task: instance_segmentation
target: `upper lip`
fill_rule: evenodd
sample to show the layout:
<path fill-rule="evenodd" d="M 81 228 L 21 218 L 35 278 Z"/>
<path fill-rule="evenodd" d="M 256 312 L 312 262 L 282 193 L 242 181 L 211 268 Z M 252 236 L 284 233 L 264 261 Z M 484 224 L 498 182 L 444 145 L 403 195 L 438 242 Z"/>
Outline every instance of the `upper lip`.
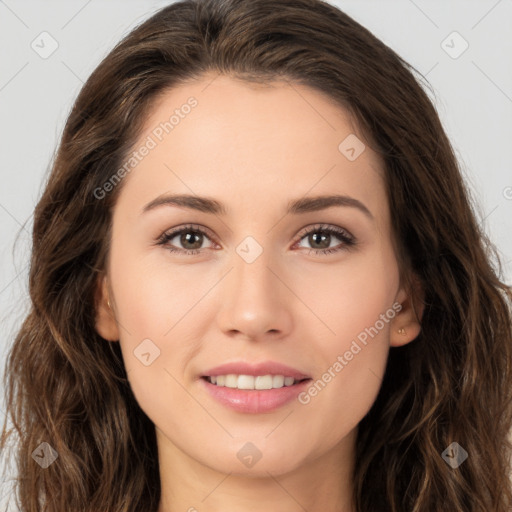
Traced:
<path fill-rule="evenodd" d="M 310 376 L 296 369 L 280 363 L 272 361 L 267 361 L 256 364 L 252 364 L 241 361 L 239 362 L 232 362 L 223 364 L 207 370 L 203 377 L 233 374 L 240 375 L 260 376 L 267 375 L 282 375 L 285 377 L 292 377 L 297 380 L 311 378 Z"/>

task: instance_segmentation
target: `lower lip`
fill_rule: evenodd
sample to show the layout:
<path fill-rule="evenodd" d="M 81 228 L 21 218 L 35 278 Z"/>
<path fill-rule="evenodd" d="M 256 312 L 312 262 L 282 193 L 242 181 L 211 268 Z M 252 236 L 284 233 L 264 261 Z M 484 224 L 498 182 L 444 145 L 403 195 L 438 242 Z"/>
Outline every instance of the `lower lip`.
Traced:
<path fill-rule="evenodd" d="M 265 390 L 244 390 L 214 385 L 204 378 L 201 378 L 202 383 L 213 398 L 222 404 L 234 410 L 239 412 L 256 414 L 261 413 L 269 413 L 288 403 L 298 396 L 298 394 L 306 389 L 310 383 L 311 379 L 305 380 L 297 384 L 280 388 Z"/>

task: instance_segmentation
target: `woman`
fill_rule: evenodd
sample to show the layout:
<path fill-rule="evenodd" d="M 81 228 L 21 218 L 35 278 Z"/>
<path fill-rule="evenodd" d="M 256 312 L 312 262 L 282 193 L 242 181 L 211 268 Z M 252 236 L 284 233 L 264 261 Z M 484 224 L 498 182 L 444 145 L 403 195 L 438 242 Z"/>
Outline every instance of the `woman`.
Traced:
<path fill-rule="evenodd" d="M 511 292 L 494 266 L 499 260 L 493 247 L 479 227 L 454 154 L 434 108 L 405 61 L 347 15 L 320 0 L 260 0 L 184 0 L 164 8 L 125 37 L 100 64 L 83 87 L 69 116 L 48 183 L 35 211 L 30 286 L 32 308 L 13 345 L 6 368 L 7 408 L 18 435 L 19 509 L 53 511 L 263 511 L 509 511 L 512 501 L 509 475 L 512 374 Z"/>

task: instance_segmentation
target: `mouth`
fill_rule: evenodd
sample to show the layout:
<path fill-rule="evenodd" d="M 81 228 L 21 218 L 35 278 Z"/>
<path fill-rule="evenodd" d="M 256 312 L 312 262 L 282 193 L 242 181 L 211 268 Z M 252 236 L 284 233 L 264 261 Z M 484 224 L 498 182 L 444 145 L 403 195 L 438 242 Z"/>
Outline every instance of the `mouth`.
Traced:
<path fill-rule="evenodd" d="M 271 413 L 288 404 L 293 402 L 301 392 L 305 390 L 313 379 L 293 370 L 288 370 L 282 367 L 279 371 L 274 367 L 275 374 L 267 367 L 266 371 L 255 370 L 250 375 L 251 369 L 245 366 L 244 373 L 224 373 L 228 370 L 225 365 L 221 372 L 218 368 L 207 372 L 213 375 L 203 375 L 199 380 L 203 386 L 205 392 L 218 403 L 236 412 L 246 414 L 266 414 Z M 289 373 L 284 375 L 278 371 Z M 229 369 L 233 371 L 232 365 Z M 241 369 L 239 364 L 237 368 Z"/>
<path fill-rule="evenodd" d="M 254 375 L 238 374 L 223 374 L 225 375 L 205 376 L 200 377 L 205 381 L 218 387 L 224 387 L 242 390 L 268 390 L 296 386 L 303 382 L 313 380 L 309 377 L 301 378 L 296 378 L 279 374 Z"/>

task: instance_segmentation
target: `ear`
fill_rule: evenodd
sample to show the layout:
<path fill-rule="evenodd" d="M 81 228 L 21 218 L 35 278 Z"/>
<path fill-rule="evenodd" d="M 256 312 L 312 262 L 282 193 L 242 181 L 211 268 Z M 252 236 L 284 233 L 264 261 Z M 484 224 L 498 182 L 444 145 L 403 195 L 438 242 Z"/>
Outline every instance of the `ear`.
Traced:
<path fill-rule="evenodd" d="M 110 296 L 107 284 L 107 276 L 100 274 L 97 281 L 95 297 L 95 328 L 99 335 L 106 340 L 113 341 L 119 341 L 119 332 L 113 309 L 112 311 L 113 301 L 109 299 Z M 111 306 L 107 303 L 110 301 Z"/>
<path fill-rule="evenodd" d="M 424 291 L 419 278 L 413 275 L 410 286 L 401 288 L 398 293 L 395 300 L 402 306 L 390 323 L 390 346 L 395 347 L 402 346 L 414 340 L 419 334 L 421 330 L 421 320 L 424 310 Z"/>

